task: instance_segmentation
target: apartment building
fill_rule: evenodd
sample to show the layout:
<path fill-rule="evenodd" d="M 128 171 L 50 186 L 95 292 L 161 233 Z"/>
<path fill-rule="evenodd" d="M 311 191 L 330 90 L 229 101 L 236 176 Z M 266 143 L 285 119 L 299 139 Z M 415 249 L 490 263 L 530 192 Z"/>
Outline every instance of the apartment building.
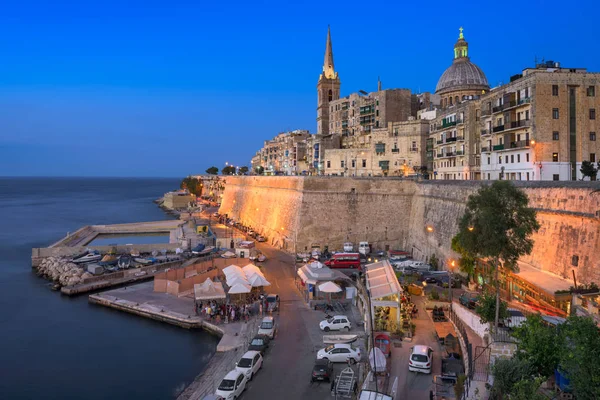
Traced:
<path fill-rule="evenodd" d="M 255 156 L 252 160 L 253 171 L 259 165 L 264 168 L 264 174 L 269 175 L 276 175 L 278 174 L 291 175 L 301 174 L 306 166 L 307 154 L 307 141 L 312 135 L 306 130 L 296 130 L 280 133 L 271 140 L 265 141 L 263 148 L 256 154 L 260 154 L 257 161 Z"/>

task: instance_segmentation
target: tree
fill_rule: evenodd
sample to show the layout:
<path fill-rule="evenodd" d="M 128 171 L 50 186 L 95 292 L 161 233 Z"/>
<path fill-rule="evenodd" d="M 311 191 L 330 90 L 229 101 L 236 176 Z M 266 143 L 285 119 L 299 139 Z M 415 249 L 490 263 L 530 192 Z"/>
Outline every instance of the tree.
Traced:
<path fill-rule="evenodd" d="M 217 175 L 219 171 L 217 167 L 213 166 L 212 166 L 205 171 L 208 174 L 213 175 Z"/>
<path fill-rule="evenodd" d="M 574 394 L 577 399 L 596 399 L 600 398 L 600 357 L 600 334 L 594 320 L 588 317 L 581 317 L 573 316 L 568 318 L 566 323 L 560 325 L 561 347 L 562 350 L 560 355 L 559 364 L 566 374 L 570 381 Z"/>
<path fill-rule="evenodd" d="M 459 267 L 461 271 L 467 274 L 469 281 L 471 281 L 474 276 L 476 263 L 474 258 L 463 248 L 460 246 L 460 242 L 458 234 L 452 238 L 451 245 L 452 250 L 460 255 L 459 263 Z"/>
<path fill-rule="evenodd" d="M 539 314 L 529 316 L 514 332 L 513 335 L 517 341 L 517 352 L 515 356 L 520 359 L 527 361 L 538 374 L 543 377 L 548 377 L 552 375 L 559 362 L 561 348 L 557 328 L 546 325 Z"/>
<path fill-rule="evenodd" d="M 500 303 L 499 270 L 502 265 L 508 270 L 518 270 L 517 261 L 521 255 L 530 254 L 533 248 L 533 240 L 529 237 L 540 228 L 536 218 L 536 211 L 528 206 L 528 199 L 526 194 L 521 190 L 517 188 L 509 181 L 496 181 L 490 186 L 482 186 L 475 195 L 470 195 L 467 202 L 465 212 L 459 222 L 459 229 L 457 243 L 467 255 L 473 258 L 487 259 L 495 273 L 496 303 L 495 330 L 498 330 Z"/>
<path fill-rule="evenodd" d="M 191 177 L 187 177 L 182 180 L 180 187 L 197 196 L 201 196 L 202 195 L 203 185 L 201 180 Z"/>
<path fill-rule="evenodd" d="M 496 296 L 488 293 L 484 293 L 480 298 L 478 303 L 475 309 L 476 313 L 480 316 L 480 321 L 482 324 L 489 323 L 495 321 L 496 311 L 497 305 L 496 300 Z M 507 308 L 507 303 L 503 301 L 500 301 L 499 315 L 499 319 L 503 320 L 509 317 L 509 314 Z"/>
<path fill-rule="evenodd" d="M 430 258 L 429 262 L 431 266 L 432 270 L 436 271 L 438 270 L 439 262 L 439 261 L 436 255 L 434 254 L 432 254 Z"/>
<path fill-rule="evenodd" d="M 595 167 L 594 163 L 593 163 L 589 161 L 582 161 L 580 171 L 581 172 L 583 176 L 582 180 L 586 178 L 584 177 L 589 177 L 591 181 L 595 181 L 598 172 L 598 168 Z M 599 160 L 598 165 L 600 168 L 600 162 Z"/>
<path fill-rule="evenodd" d="M 538 392 L 541 385 L 544 379 L 537 377 L 539 378 L 523 379 L 519 381 L 520 382 L 515 383 L 511 391 L 510 396 L 511 400 L 547 400 L 549 398 Z"/>
<path fill-rule="evenodd" d="M 247 174 L 247 173 L 249 170 L 250 169 L 246 166 L 242 166 L 241 168 L 240 166 L 239 173 L 243 175 Z"/>
<path fill-rule="evenodd" d="M 491 393 L 490 399 L 501 399 L 505 396 L 509 396 L 514 390 L 516 385 L 521 381 L 531 377 L 531 367 L 526 363 L 528 362 L 515 358 L 498 358 L 495 362 L 492 368 L 492 372 L 494 377 L 494 383 L 490 395 Z"/>
<path fill-rule="evenodd" d="M 256 173 L 259 175 L 263 175 L 264 171 L 264 167 L 260 166 L 257 166 L 255 169 Z"/>
<path fill-rule="evenodd" d="M 234 166 L 228 165 L 224 167 L 223 167 L 221 171 L 222 175 L 231 175 L 235 174 L 236 169 Z"/>

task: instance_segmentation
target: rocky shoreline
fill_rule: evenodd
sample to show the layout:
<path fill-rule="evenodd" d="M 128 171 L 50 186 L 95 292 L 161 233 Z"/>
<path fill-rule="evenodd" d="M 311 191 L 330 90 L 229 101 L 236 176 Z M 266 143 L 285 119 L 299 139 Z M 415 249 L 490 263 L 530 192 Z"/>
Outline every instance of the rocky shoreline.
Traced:
<path fill-rule="evenodd" d="M 41 263 L 37 268 L 37 274 L 62 286 L 69 286 L 82 283 L 84 279 L 94 276 L 76 264 L 72 263 L 70 259 L 61 257 L 48 257 L 41 262 Z"/>

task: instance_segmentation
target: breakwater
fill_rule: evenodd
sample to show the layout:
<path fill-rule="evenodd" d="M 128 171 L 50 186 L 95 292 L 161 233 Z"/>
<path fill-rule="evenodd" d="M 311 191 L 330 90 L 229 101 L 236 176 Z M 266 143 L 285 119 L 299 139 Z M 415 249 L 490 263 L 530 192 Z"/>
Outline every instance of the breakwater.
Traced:
<path fill-rule="evenodd" d="M 323 177 L 251 177 L 228 177 L 220 211 L 250 226 L 257 227 L 268 239 L 270 243 L 291 252 L 308 250 L 315 245 L 338 249 L 346 242 L 370 241 L 376 249 L 399 248 L 411 251 L 416 259 L 424 259 L 434 254 L 442 260 L 455 259 L 459 256 L 450 249 L 451 239 L 458 229 L 458 220 L 463 213 L 468 196 L 476 192 L 480 186 L 489 183 L 484 181 L 428 181 L 418 182 L 389 178 Z M 532 254 L 521 260 L 538 269 L 545 270 L 568 279 L 574 268 L 581 283 L 600 282 L 600 261 L 596 254 L 600 244 L 600 182 L 532 182 L 514 181 L 515 185 L 523 189 L 529 197 L 531 206 L 537 210 L 541 229 L 533 237 L 535 244 Z"/>

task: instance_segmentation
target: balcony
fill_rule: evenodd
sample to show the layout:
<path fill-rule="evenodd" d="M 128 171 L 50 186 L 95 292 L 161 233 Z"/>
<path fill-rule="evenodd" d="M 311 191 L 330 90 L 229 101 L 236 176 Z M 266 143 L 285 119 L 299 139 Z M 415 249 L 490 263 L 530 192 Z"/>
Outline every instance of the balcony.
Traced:
<path fill-rule="evenodd" d="M 501 105 L 499 106 L 493 107 L 492 112 L 494 113 L 498 113 L 503 111 L 505 107 L 505 105 Z"/>
<path fill-rule="evenodd" d="M 456 139 L 458 141 L 464 141 L 464 136 L 457 136 Z"/>
<path fill-rule="evenodd" d="M 436 143 L 438 144 L 442 144 L 445 142 L 442 140 L 437 140 Z"/>
<path fill-rule="evenodd" d="M 444 154 L 442 153 L 437 153 L 436 158 L 440 158 L 444 157 Z"/>
<path fill-rule="evenodd" d="M 518 121 L 512 121 L 510 124 L 510 128 L 507 129 L 514 129 L 522 127 L 528 127 L 531 125 L 531 121 L 529 120 L 522 120 Z"/>
<path fill-rule="evenodd" d="M 460 150 L 457 150 L 455 154 L 458 156 L 460 156 L 464 155 L 464 151 Z"/>
<path fill-rule="evenodd" d="M 504 144 L 500 144 L 498 145 L 494 145 L 493 147 L 493 151 L 505 150 L 504 149 Z"/>
<path fill-rule="evenodd" d="M 531 100 L 530 97 L 525 97 L 527 98 L 521 99 L 517 102 L 517 105 L 528 104 L 532 101 Z"/>
<path fill-rule="evenodd" d="M 399 153 L 399 149 L 398 148 L 394 148 L 390 150 L 392 151 L 390 152 L 395 153 Z"/>
<path fill-rule="evenodd" d="M 419 151 L 418 148 L 411 148 L 410 147 L 409 152 L 417 152 Z"/>
<path fill-rule="evenodd" d="M 482 146 L 484 147 L 481 147 L 481 151 L 482 153 L 485 152 L 489 152 L 491 151 L 490 147 L 486 146 Z"/>
<path fill-rule="evenodd" d="M 510 147 L 511 149 L 518 148 L 522 148 L 529 147 L 530 145 L 530 140 L 520 140 L 522 141 L 518 141 L 512 142 L 510 143 Z"/>
<path fill-rule="evenodd" d="M 491 115 L 492 113 L 493 112 L 489 109 L 482 109 L 481 111 L 481 115 L 482 117 Z"/>
<path fill-rule="evenodd" d="M 442 129 L 453 126 L 454 126 L 458 123 L 455 121 L 445 121 L 447 122 L 443 122 L 441 126 Z"/>
<path fill-rule="evenodd" d="M 493 133 L 495 133 L 499 132 L 504 131 L 505 128 L 504 125 L 500 125 L 500 126 L 493 127 Z"/>
<path fill-rule="evenodd" d="M 447 157 L 451 157 L 455 155 L 455 153 L 453 152 L 446 152 L 445 156 Z"/>
<path fill-rule="evenodd" d="M 456 122 L 457 125 L 463 124 L 464 122 L 464 120 L 462 119 L 457 119 Z"/>
<path fill-rule="evenodd" d="M 486 129 L 482 129 L 481 132 L 481 136 L 483 136 L 491 134 L 491 132 L 490 131 Z"/>
<path fill-rule="evenodd" d="M 457 141 L 457 137 L 447 137 L 446 139 L 446 143 L 455 142 Z"/>

